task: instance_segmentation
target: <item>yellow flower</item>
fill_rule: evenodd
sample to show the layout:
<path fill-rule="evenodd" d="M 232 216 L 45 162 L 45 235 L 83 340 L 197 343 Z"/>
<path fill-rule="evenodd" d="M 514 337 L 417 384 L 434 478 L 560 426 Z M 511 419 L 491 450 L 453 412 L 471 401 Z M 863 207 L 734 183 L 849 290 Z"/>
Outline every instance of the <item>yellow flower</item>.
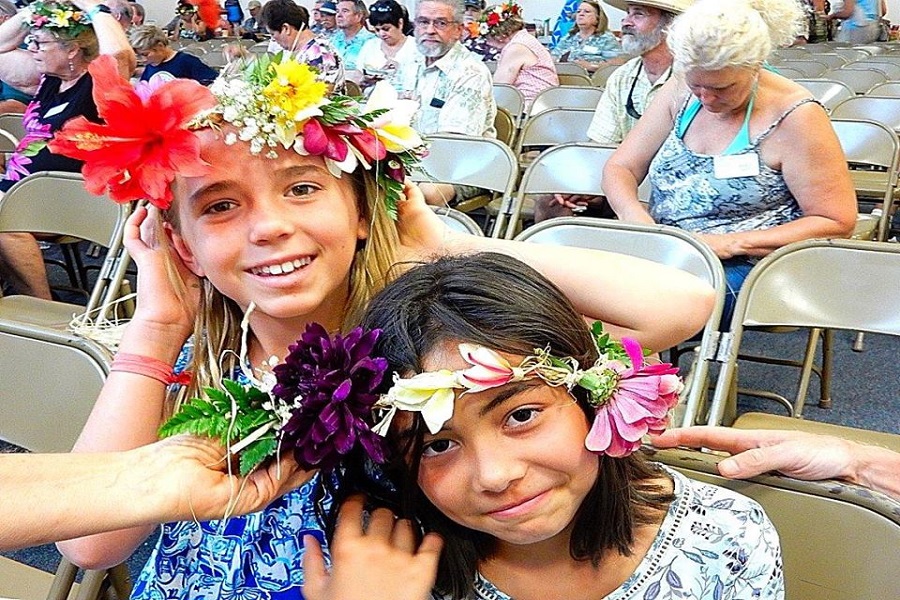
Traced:
<path fill-rule="evenodd" d="M 325 96 L 327 92 L 327 85 L 323 82 L 316 80 L 316 74 L 309 66 L 290 60 L 277 64 L 271 65 L 276 75 L 263 90 L 263 95 L 270 102 L 272 106 L 281 109 L 291 120 L 300 121 L 322 113 L 317 108 L 327 102 Z"/>

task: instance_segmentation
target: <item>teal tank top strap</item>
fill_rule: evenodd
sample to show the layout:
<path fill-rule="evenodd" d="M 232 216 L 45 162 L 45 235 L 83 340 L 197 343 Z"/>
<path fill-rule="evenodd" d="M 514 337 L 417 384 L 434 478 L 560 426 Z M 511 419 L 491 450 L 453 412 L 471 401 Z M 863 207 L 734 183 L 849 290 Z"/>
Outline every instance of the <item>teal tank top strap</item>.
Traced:
<path fill-rule="evenodd" d="M 757 92 L 758 82 L 754 84 L 747 107 L 744 120 L 736 136 L 722 154 L 727 155 L 739 154 L 747 151 L 751 146 L 751 140 L 749 134 L 749 124 Z M 696 97 L 692 97 L 687 105 L 680 114 L 676 123 L 676 134 L 679 139 L 683 139 L 683 137 L 691 123 L 698 113 L 702 106 L 700 102 Z"/>

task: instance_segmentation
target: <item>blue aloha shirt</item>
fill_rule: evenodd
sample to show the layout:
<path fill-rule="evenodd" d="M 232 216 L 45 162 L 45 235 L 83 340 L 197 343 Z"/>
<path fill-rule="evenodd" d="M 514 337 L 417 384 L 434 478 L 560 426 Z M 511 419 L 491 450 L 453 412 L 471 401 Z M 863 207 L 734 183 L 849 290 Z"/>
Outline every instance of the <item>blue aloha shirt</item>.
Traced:
<path fill-rule="evenodd" d="M 674 482 L 676 498 L 671 504 L 651 548 L 630 577 L 603 600 L 784 600 L 784 589 L 782 559 L 777 532 L 758 503 L 731 490 L 695 481 L 663 467 Z M 471 600 L 513 600 L 479 574 Z"/>
<path fill-rule="evenodd" d="M 317 474 L 309 482 L 274 501 L 262 511 L 230 519 L 201 522 L 188 521 L 164 524 L 157 545 L 135 583 L 131 598 L 138 600 L 295 600 L 302 598 L 301 589 L 303 582 L 302 560 L 304 535 L 314 535 L 324 545 L 325 536 L 315 511 L 315 493 L 321 477 Z M 176 374 L 184 370 L 192 354 L 192 347 L 189 343 L 183 350 L 174 368 Z M 235 373 L 233 377 L 243 384 L 250 383 L 242 373 Z M 322 506 L 330 505 L 330 498 L 325 497 Z"/>
<path fill-rule="evenodd" d="M 375 34 L 364 28 L 359 31 L 348 41 L 343 31 L 338 28 L 330 39 L 331 44 L 341 57 L 347 70 L 357 70 L 357 57 L 365 42 L 375 37 Z"/>

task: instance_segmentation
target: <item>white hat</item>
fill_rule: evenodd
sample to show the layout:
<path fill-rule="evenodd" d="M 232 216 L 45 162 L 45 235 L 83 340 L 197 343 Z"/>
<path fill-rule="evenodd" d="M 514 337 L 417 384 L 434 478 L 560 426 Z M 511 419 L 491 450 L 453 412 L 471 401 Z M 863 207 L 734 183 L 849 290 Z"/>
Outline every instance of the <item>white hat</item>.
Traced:
<path fill-rule="evenodd" d="M 610 5 L 623 11 L 627 11 L 627 6 L 630 4 L 652 7 L 664 11 L 676 14 L 680 14 L 694 2 L 694 0 L 604 0 L 605 3 Z"/>

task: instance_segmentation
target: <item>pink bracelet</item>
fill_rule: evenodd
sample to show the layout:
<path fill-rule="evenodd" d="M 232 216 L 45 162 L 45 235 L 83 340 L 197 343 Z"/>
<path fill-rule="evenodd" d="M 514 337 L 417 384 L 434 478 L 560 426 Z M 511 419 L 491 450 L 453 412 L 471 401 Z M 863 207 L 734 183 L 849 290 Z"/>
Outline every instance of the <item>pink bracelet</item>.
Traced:
<path fill-rule="evenodd" d="M 156 358 L 135 354 L 118 352 L 115 357 L 110 367 L 111 372 L 115 371 L 143 375 L 167 385 L 175 383 L 186 386 L 190 381 L 191 376 L 189 372 L 174 373 L 172 366 Z"/>

